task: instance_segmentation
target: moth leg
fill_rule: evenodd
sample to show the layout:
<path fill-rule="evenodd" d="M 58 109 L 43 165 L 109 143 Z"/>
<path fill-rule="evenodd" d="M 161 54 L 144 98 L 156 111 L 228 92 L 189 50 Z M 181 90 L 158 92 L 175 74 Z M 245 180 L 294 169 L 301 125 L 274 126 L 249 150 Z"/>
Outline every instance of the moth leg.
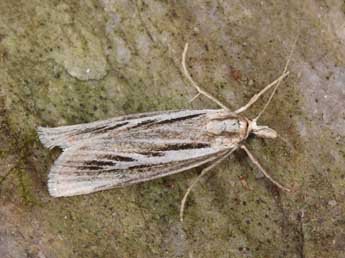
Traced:
<path fill-rule="evenodd" d="M 185 45 L 182 57 L 182 63 L 183 71 L 185 75 L 190 82 L 193 87 L 198 91 L 198 94 L 192 98 L 191 102 L 201 95 L 202 94 L 214 102 L 225 110 L 227 111 L 231 111 L 230 110 L 227 106 L 217 99 L 204 90 L 200 88 L 197 84 L 192 78 L 188 71 L 187 67 L 186 66 L 186 56 L 188 47 L 188 43 L 185 44 L 187 45 Z"/>
<path fill-rule="evenodd" d="M 272 178 L 267 172 L 261 165 L 259 162 L 248 149 L 245 145 L 241 145 L 240 148 L 244 150 L 250 159 L 253 163 L 253 164 L 257 166 L 259 170 L 263 173 L 263 175 L 267 178 L 274 184 L 279 188 L 287 192 L 291 192 L 292 191 L 288 188 L 283 186 Z"/>
<path fill-rule="evenodd" d="M 207 167 L 203 169 L 201 173 L 192 183 L 188 188 L 182 200 L 181 199 L 180 214 L 180 221 L 183 222 L 183 216 L 185 204 L 188 196 L 190 192 L 194 186 L 206 173 L 219 164 L 233 153 L 237 148 L 237 147 L 226 152 L 226 153 L 213 163 L 211 164 Z"/>

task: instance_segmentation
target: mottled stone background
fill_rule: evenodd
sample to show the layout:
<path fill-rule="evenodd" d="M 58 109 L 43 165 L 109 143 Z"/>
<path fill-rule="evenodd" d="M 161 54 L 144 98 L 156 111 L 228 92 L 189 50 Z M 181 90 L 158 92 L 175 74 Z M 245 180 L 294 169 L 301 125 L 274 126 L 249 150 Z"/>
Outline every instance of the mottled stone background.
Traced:
<path fill-rule="evenodd" d="M 42 258 L 79 257 L 101 258 L 110 257 L 244 257 L 281 258 L 345 257 L 345 160 L 345 2 L 340 0 L 271 1 L 239 0 L 218 1 L 90 0 L 78 1 L 0 0 L 0 258 L 37 257 Z M 299 33 L 299 37 L 289 70 L 291 74 L 281 87 L 261 122 L 277 130 L 287 141 L 251 139 L 247 145 L 276 179 L 295 190 L 292 194 L 281 193 L 268 181 L 262 178 L 243 152 L 238 152 L 202 180 L 193 191 L 186 207 L 185 222 L 181 224 L 178 217 L 180 200 L 188 186 L 201 170 L 195 169 L 184 173 L 122 189 L 117 189 L 84 196 L 55 199 L 48 195 L 46 182 L 49 168 L 60 153 L 58 149 L 49 152 L 39 143 L 35 130 L 37 126 L 58 126 L 98 120 L 125 114 L 171 109 L 214 108 L 214 104 L 202 97 L 191 103 L 187 101 L 196 94 L 181 73 L 181 55 L 185 42 L 191 43 L 188 62 L 195 81 L 233 108 L 241 106 L 255 93 L 281 74 L 294 40 Z M 268 95 L 245 114 L 251 118 L 259 111 Z"/>

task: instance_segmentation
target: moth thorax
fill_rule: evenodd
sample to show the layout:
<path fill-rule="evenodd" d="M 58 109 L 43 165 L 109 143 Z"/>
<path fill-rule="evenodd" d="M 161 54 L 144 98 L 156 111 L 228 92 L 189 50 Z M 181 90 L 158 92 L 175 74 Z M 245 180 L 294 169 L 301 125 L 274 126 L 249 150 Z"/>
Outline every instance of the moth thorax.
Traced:
<path fill-rule="evenodd" d="M 211 121 L 207 123 L 207 131 L 210 133 L 217 135 L 225 134 L 230 133 L 239 133 L 243 132 L 246 128 L 247 127 L 247 123 L 238 119 L 225 119 L 223 120 L 211 120 Z"/>

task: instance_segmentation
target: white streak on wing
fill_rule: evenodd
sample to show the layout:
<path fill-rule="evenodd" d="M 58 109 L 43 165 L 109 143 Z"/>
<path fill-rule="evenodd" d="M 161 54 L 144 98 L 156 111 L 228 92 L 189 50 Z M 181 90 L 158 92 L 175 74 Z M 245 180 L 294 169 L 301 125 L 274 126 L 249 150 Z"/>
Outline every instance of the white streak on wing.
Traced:
<path fill-rule="evenodd" d="M 196 149 L 192 149 L 173 151 L 165 151 L 165 155 L 164 156 L 152 157 L 138 157 L 137 161 L 125 162 L 117 162 L 115 166 L 112 166 L 108 168 L 110 169 L 127 169 L 131 167 L 140 165 L 149 164 L 154 165 L 164 163 L 176 162 L 186 160 L 197 158 L 215 153 L 216 151 L 215 149 L 210 147 L 211 148 Z"/>
<path fill-rule="evenodd" d="M 67 177 L 64 175 L 58 173 L 53 168 L 50 174 L 49 173 L 48 187 L 50 195 L 54 197 L 71 196 L 91 193 L 96 191 L 110 189 L 110 188 L 119 187 L 123 181 L 120 174 L 112 173 L 102 173 L 96 177 L 88 176 L 75 176 Z M 217 155 L 208 158 L 204 160 L 196 162 L 192 164 L 179 169 L 170 171 L 164 174 L 157 174 L 153 176 L 150 176 L 145 179 L 141 178 L 137 178 L 137 180 L 132 181 L 131 184 L 142 182 L 169 175 L 181 172 L 201 165 L 209 162 L 217 158 Z M 135 179 L 136 173 L 131 176 Z M 149 175 L 149 172 L 144 173 Z"/>
<path fill-rule="evenodd" d="M 193 159 L 213 154 L 224 149 L 224 148 L 207 147 L 207 148 L 190 149 L 178 150 L 171 150 L 162 152 L 163 156 L 148 156 L 143 154 L 133 153 L 128 153 L 113 151 L 114 152 L 106 151 L 81 151 L 78 153 L 79 159 L 77 160 L 99 160 L 96 156 L 103 155 L 109 155 L 120 156 L 125 157 L 132 158 L 136 161 L 116 161 L 109 159 L 102 159 L 102 161 L 110 161 L 114 162 L 114 165 L 103 165 L 103 170 L 124 169 L 130 168 L 134 166 L 147 165 L 155 165 L 165 163 L 175 162 Z M 59 169 L 63 169 L 64 161 L 69 159 L 67 155 L 63 160 L 58 159 L 54 164 L 55 170 Z M 76 156 L 74 153 L 74 159 Z"/>
<path fill-rule="evenodd" d="M 218 112 L 220 110 L 206 109 L 204 110 L 188 110 L 174 111 L 158 112 L 138 114 L 121 117 L 117 117 L 105 120 L 87 123 L 51 128 L 38 127 L 37 130 L 40 140 L 44 146 L 48 148 L 52 148 L 58 146 L 64 149 L 76 143 L 76 141 L 81 141 L 89 138 L 90 137 L 99 137 L 97 136 L 92 135 L 92 130 L 102 130 L 98 128 L 106 129 L 117 125 L 118 124 L 127 123 L 129 124 L 120 127 L 120 129 L 130 128 L 140 124 L 148 120 L 152 120 L 155 122 L 180 118 L 187 116 L 201 114 L 205 113 L 210 114 Z M 139 118 L 134 118 L 138 116 Z M 140 117 L 141 115 L 144 117 Z M 116 131 L 116 127 L 114 130 Z"/>

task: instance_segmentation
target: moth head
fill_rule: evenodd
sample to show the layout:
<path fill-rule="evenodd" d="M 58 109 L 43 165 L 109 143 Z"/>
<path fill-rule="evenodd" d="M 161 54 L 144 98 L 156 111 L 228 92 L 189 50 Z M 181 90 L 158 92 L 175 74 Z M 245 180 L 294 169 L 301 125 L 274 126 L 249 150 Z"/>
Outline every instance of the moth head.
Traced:
<path fill-rule="evenodd" d="M 251 132 L 257 136 L 263 138 L 270 138 L 272 139 L 277 137 L 278 135 L 276 131 L 272 129 L 267 126 L 263 126 L 257 125 L 255 120 L 254 120 L 252 121 L 251 122 Z"/>

